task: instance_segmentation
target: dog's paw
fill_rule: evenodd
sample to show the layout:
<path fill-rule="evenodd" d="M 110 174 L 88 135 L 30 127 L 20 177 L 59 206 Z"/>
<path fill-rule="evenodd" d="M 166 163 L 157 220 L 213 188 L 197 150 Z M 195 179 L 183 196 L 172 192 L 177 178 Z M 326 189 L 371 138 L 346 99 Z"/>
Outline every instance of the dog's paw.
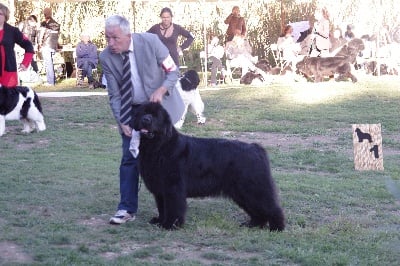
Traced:
<path fill-rule="evenodd" d="M 163 229 L 172 231 L 173 230 L 178 230 L 179 228 L 173 224 L 162 224 L 161 226 Z"/>
<path fill-rule="evenodd" d="M 28 134 L 34 131 L 34 129 L 32 128 L 23 128 L 25 129 L 21 130 L 21 133 Z"/>
<path fill-rule="evenodd" d="M 148 222 L 153 225 L 161 226 L 161 222 L 159 218 L 160 217 L 154 217 Z"/>
<path fill-rule="evenodd" d="M 205 124 L 206 120 L 207 119 L 203 116 L 198 114 L 197 117 L 197 124 Z"/>
<path fill-rule="evenodd" d="M 253 228 L 257 227 L 262 229 L 263 228 L 265 227 L 266 223 L 266 222 L 259 221 L 253 220 L 248 220 L 248 221 L 241 223 L 241 225 L 239 226 L 244 227 Z"/>

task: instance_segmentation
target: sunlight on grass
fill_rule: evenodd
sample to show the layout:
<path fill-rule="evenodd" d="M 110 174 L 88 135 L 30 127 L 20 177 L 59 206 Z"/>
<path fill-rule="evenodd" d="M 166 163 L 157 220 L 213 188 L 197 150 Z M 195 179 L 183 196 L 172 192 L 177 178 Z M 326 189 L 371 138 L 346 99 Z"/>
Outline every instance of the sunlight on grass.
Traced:
<path fill-rule="evenodd" d="M 355 99 L 363 95 L 378 92 L 384 92 L 384 91 L 392 93 L 398 90 L 394 87 L 393 78 L 389 77 L 368 77 L 362 76 L 357 83 L 331 81 L 319 83 L 302 82 L 296 83 L 292 83 L 290 87 L 291 93 L 288 93 L 282 98 L 289 103 L 305 104 L 310 105 L 316 105 L 325 103 L 329 103 L 331 104 L 340 102 L 344 100 L 348 100 Z"/>
<path fill-rule="evenodd" d="M 294 102 L 302 104 L 307 104 L 311 105 L 325 103 L 330 102 L 328 103 L 333 103 L 336 101 L 341 99 L 343 95 L 349 94 L 353 94 L 353 92 L 348 90 L 342 86 L 338 87 L 332 84 L 328 83 L 322 84 L 308 84 L 307 88 L 302 87 L 298 87 L 292 88 L 292 93 L 286 95 L 286 100 L 289 102 Z"/>

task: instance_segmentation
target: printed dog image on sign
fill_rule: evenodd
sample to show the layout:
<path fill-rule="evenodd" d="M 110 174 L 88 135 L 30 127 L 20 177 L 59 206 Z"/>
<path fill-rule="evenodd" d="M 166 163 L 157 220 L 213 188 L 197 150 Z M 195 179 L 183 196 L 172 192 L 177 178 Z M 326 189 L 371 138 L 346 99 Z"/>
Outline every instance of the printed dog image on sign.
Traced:
<path fill-rule="evenodd" d="M 383 154 L 382 143 L 381 128 L 381 124 L 352 124 L 353 140 L 354 160 L 355 166 L 355 170 L 384 170 L 383 163 Z"/>

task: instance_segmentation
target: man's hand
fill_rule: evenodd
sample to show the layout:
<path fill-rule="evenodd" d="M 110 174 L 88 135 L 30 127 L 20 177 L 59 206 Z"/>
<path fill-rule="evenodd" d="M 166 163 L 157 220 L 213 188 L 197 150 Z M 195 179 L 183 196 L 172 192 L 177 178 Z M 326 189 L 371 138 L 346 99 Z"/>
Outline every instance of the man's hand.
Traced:
<path fill-rule="evenodd" d="M 131 129 L 129 125 L 120 124 L 122 130 L 125 136 L 126 135 L 127 137 L 131 137 L 132 135 L 132 127 Z"/>
<path fill-rule="evenodd" d="M 149 101 L 152 102 L 161 103 L 162 101 L 162 99 L 164 95 L 167 91 L 167 88 L 163 87 L 161 87 L 156 90 L 156 91 L 151 94 Z"/>
<path fill-rule="evenodd" d="M 20 64 L 18 70 L 21 71 L 26 71 L 27 69 L 27 67 L 22 64 Z"/>

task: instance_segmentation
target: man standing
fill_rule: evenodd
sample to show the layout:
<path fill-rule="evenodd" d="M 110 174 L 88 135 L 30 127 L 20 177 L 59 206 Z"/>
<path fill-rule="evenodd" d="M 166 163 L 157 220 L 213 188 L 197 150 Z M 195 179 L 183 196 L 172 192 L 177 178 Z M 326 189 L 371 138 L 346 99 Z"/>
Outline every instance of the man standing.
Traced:
<path fill-rule="evenodd" d="M 55 77 L 53 60 L 53 56 L 55 52 L 58 47 L 58 38 L 60 30 L 60 25 L 52 17 L 52 12 L 51 8 L 44 8 L 43 13 L 45 20 L 41 24 L 39 39 L 38 38 L 39 51 L 40 51 L 45 64 L 47 81 L 47 86 L 55 86 Z"/>
<path fill-rule="evenodd" d="M 120 201 L 116 213 L 110 220 L 110 224 L 121 224 L 134 219 L 138 208 L 138 181 L 139 175 L 138 171 L 137 160 L 129 150 L 130 143 L 132 136 L 132 129 L 129 125 L 131 120 L 131 108 L 146 102 L 159 102 L 166 108 L 170 115 L 173 123 L 177 122 L 183 114 L 184 106 L 181 96 L 175 88 L 179 75 L 179 71 L 165 46 L 156 35 L 148 33 L 131 33 L 129 21 L 123 17 L 116 14 L 106 19 L 105 26 L 105 34 L 107 46 L 101 53 L 99 57 L 103 72 L 107 81 L 107 85 L 111 110 L 119 126 L 119 130 L 122 138 L 122 157 L 120 167 Z"/>
<path fill-rule="evenodd" d="M 246 35 L 246 31 L 247 31 L 245 22 L 244 18 L 240 15 L 240 10 L 238 6 L 234 6 L 232 9 L 232 13 L 225 19 L 224 23 L 229 25 L 228 26 L 226 33 L 226 38 L 225 43 L 232 40 L 235 35 L 238 34 L 243 36 L 244 38 Z"/>

